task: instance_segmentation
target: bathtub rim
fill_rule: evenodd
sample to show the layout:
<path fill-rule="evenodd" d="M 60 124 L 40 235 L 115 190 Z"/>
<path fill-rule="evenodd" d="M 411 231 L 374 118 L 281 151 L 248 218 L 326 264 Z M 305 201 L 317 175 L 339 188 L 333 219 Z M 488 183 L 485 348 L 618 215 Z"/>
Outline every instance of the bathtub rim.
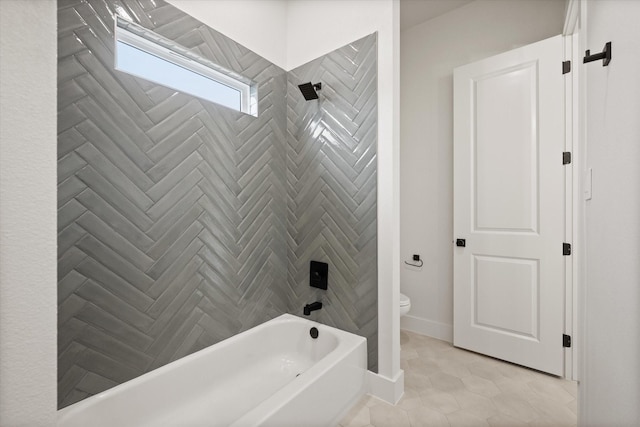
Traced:
<path fill-rule="evenodd" d="M 338 342 L 335 348 L 304 372 L 306 378 L 310 380 L 301 389 L 306 389 L 312 384 L 311 375 L 316 379 L 351 351 L 363 343 L 366 347 L 366 338 L 316 321 L 289 313 L 285 313 L 203 349 L 183 357 L 102 392 L 58 410 L 56 419 L 58 425 L 71 419 L 75 414 L 89 409 L 101 401 L 115 394 L 126 392 L 135 387 L 173 370 L 178 369 L 195 359 L 206 357 L 212 353 L 221 351 L 237 342 L 242 340 L 251 335 L 259 333 L 264 329 L 286 323 L 302 323 L 304 328 L 317 327 L 321 333 L 325 330 L 331 331 L 338 337 Z M 298 386 L 299 381 L 293 380 L 255 407 L 259 408 L 274 396 L 279 395 L 284 390 L 291 388 L 294 383 Z M 244 419 L 246 414 L 237 419 Z M 366 358 L 364 368 L 366 372 Z"/>

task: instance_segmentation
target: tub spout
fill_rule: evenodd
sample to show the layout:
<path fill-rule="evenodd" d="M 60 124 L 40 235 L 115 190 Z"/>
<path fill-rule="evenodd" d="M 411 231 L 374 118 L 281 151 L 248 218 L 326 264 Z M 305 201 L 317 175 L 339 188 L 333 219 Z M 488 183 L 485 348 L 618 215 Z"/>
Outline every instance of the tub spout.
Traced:
<path fill-rule="evenodd" d="M 305 313 L 303 314 L 308 316 L 313 311 L 318 310 L 322 308 L 322 303 L 320 302 L 313 302 L 313 303 L 305 305 L 303 312 Z"/>

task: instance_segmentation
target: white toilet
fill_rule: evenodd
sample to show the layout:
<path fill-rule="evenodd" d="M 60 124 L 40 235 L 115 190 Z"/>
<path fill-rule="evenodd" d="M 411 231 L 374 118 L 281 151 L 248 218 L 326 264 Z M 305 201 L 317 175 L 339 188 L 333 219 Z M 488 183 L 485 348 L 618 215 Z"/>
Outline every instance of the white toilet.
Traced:
<path fill-rule="evenodd" d="M 403 316 L 407 314 L 410 310 L 411 306 L 411 302 L 409 297 L 401 293 L 400 294 L 400 316 Z"/>

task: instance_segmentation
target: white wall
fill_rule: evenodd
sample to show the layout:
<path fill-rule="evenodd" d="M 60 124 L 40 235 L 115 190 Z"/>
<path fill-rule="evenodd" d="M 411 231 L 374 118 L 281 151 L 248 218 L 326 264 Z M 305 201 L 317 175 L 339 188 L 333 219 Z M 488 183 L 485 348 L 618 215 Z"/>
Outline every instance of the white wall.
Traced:
<path fill-rule="evenodd" d="M 418 269 L 401 265 L 401 291 L 411 298 L 412 308 L 409 316 L 402 318 L 402 327 L 446 340 L 452 340 L 453 298 L 452 220 L 453 216 L 452 145 L 453 132 L 452 107 L 452 72 L 455 67 L 562 33 L 565 4 L 562 0 L 478 0 L 451 12 L 401 32 L 401 151 L 400 155 L 401 209 L 401 260 L 410 260 L 412 254 L 420 254 L 425 266 Z"/>
<path fill-rule="evenodd" d="M 222 33 L 280 67 L 288 71 L 286 60 L 287 32 L 287 0 L 218 0 L 212 1 L 190 0 L 166 0 L 171 4 L 196 18 L 210 27 Z"/>
<path fill-rule="evenodd" d="M 593 169 L 593 185 L 592 200 L 586 202 L 586 242 L 587 246 L 585 303 L 583 308 L 584 336 L 579 403 L 580 410 L 579 421 L 584 426 L 637 426 L 640 421 L 640 150 L 640 28 L 640 1 L 587 1 L 587 42 L 585 48 L 599 53 L 606 42 L 612 41 L 612 60 L 609 66 L 603 67 L 601 62 L 582 65 L 582 75 L 586 74 L 587 100 L 586 108 L 587 166 Z"/>
<path fill-rule="evenodd" d="M 365 4 L 360 0 L 291 0 L 288 6 L 287 29 L 287 63 L 288 69 L 293 69 L 330 52 L 351 42 L 377 31 L 381 31 L 380 38 L 385 40 L 391 36 L 392 26 L 392 0 L 367 0 Z"/>
<path fill-rule="evenodd" d="M 55 1 L 16 1 L 2 0 L 0 4 L 0 143 L 0 426 L 55 426 L 56 406 L 56 324 L 56 82 L 57 22 Z"/>

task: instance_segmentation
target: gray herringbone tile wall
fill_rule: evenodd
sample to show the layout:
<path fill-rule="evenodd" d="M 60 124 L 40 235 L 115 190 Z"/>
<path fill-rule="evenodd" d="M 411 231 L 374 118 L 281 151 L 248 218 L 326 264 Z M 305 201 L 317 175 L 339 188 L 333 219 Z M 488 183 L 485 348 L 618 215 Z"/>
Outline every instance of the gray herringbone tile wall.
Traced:
<path fill-rule="evenodd" d="M 311 318 L 367 337 L 369 370 L 377 371 L 377 215 L 376 211 L 377 191 L 376 157 L 377 139 L 377 36 L 372 34 L 287 73 L 288 84 L 287 97 L 287 161 L 289 256 L 288 282 L 300 313 L 305 303 L 321 300 L 324 304 L 322 309 L 313 313 Z M 309 263 L 312 259 L 329 263 L 329 283 L 327 292 L 308 287 Z M 310 81 L 323 83 L 319 100 L 305 101 L 296 85 Z"/>
<path fill-rule="evenodd" d="M 58 1 L 59 42 L 58 47 L 58 168 L 59 322 L 58 401 L 60 408 L 125 381 L 289 311 L 291 304 L 287 283 L 286 204 L 286 72 L 168 4 L 157 0 Z M 242 114 L 113 70 L 113 13 L 117 10 L 129 18 L 259 83 L 259 118 Z"/>
<path fill-rule="evenodd" d="M 313 258 L 330 262 L 330 282 L 318 320 L 367 336 L 374 370 L 377 357 L 375 159 L 376 140 L 375 37 L 365 38 L 299 69 L 288 77 L 280 68 L 161 0 L 58 0 L 58 380 L 58 405 L 63 407 L 149 371 L 286 312 L 301 314 L 302 306 L 315 297 L 308 286 L 308 261 Z M 248 116 L 113 70 L 113 12 L 117 13 L 259 83 L 259 117 Z M 323 81 L 323 101 L 305 104 L 292 82 L 305 70 Z"/>

